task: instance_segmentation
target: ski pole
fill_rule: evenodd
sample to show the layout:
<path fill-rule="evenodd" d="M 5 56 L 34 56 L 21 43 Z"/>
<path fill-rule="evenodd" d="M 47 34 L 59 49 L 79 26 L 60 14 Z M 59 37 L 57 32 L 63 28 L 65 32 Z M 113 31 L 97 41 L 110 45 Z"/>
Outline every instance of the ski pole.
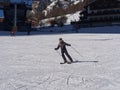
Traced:
<path fill-rule="evenodd" d="M 83 57 L 75 48 L 71 46 L 72 49 L 82 57 Z"/>

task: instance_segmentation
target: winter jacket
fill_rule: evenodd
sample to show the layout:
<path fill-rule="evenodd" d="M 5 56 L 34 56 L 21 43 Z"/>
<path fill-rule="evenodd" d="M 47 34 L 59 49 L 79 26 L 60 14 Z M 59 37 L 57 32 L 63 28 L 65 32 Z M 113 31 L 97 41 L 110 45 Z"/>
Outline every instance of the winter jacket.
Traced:
<path fill-rule="evenodd" d="M 61 51 L 66 51 L 66 46 L 70 46 L 72 45 L 67 43 L 63 41 L 59 43 L 56 49 L 55 47 L 55 50 L 58 50 L 60 47 L 61 49 Z"/>

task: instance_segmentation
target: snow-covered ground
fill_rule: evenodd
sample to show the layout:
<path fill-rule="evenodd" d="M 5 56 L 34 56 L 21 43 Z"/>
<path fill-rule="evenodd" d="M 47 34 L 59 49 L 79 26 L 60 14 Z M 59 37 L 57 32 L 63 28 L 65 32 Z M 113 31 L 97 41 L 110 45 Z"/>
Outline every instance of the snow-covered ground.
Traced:
<path fill-rule="evenodd" d="M 18 32 L 17 32 L 15 37 L 13 37 L 9 36 L 9 32 L 0 32 L 0 90 L 120 90 L 120 39 L 120 35 L 118 34 L 88 34 L 72 33 L 66 34 L 62 33 L 54 34 L 40 34 L 38 35 L 36 34 L 28 36 L 24 34 L 25 35 L 16 35 L 20 33 Z M 61 36 L 64 40 L 72 45 L 72 47 L 67 47 L 68 51 L 75 61 L 78 60 L 78 62 L 71 64 L 64 64 L 62 65 L 59 63 L 63 61 L 61 57 L 58 52 L 57 53 L 54 49 L 56 46 L 57 48 L 58 40 Z M 94 61 L 98 61 L 99 62 L 94 62 Z"/>
<path fill-rule="evenodd" d="M 75 21 L 73 22 L 78 21 L 79 21 L 79 17 L 81 17 L 79 15 L 80 11 L 77 12 L 73 14 L 69 14 L 65 16 L 68 18 L 66 24 L 70 24 L 72 20 L 73 21 Z"/>

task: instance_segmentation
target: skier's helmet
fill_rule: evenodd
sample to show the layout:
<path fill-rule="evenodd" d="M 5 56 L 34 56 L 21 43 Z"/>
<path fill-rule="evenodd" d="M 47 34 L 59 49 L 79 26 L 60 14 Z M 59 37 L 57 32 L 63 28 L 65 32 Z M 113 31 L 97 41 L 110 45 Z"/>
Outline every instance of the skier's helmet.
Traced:
<path fill-rule="evenodd" d="M 62 38 L 59 38 L 59 40 L 62 40 Z"/>

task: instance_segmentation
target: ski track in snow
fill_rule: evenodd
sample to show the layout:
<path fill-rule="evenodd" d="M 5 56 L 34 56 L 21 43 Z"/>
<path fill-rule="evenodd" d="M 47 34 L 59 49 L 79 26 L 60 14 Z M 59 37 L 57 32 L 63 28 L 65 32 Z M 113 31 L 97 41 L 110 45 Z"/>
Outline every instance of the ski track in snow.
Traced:
<path fill-rule="evenodd" d="M 120 90 L 120 56 L 119 58 L 120 50 L 120 35 L 118 34 L 61 34 L 47 35 L 42 35 L 20 36 L 11 37 L 9 36 L 0 36 L 0 90 Z M 63 61 L 61 57 L 54 49 L 57 45 L 58 43 L 58 39 L 61 37 L 67 42 L 71 44 L 79 53 L 75 52 L 71 47 L 67 47 L 68 50 L 70 54 L 73 58 L 75 60 L 80 61 L 72 64 L 68 64 L 60 65 L 59 63 Z M 93 61 L 99 61 L 97 62 L 91 62 Z M 82 56 L 78 55 L 81 54 Z"/>

